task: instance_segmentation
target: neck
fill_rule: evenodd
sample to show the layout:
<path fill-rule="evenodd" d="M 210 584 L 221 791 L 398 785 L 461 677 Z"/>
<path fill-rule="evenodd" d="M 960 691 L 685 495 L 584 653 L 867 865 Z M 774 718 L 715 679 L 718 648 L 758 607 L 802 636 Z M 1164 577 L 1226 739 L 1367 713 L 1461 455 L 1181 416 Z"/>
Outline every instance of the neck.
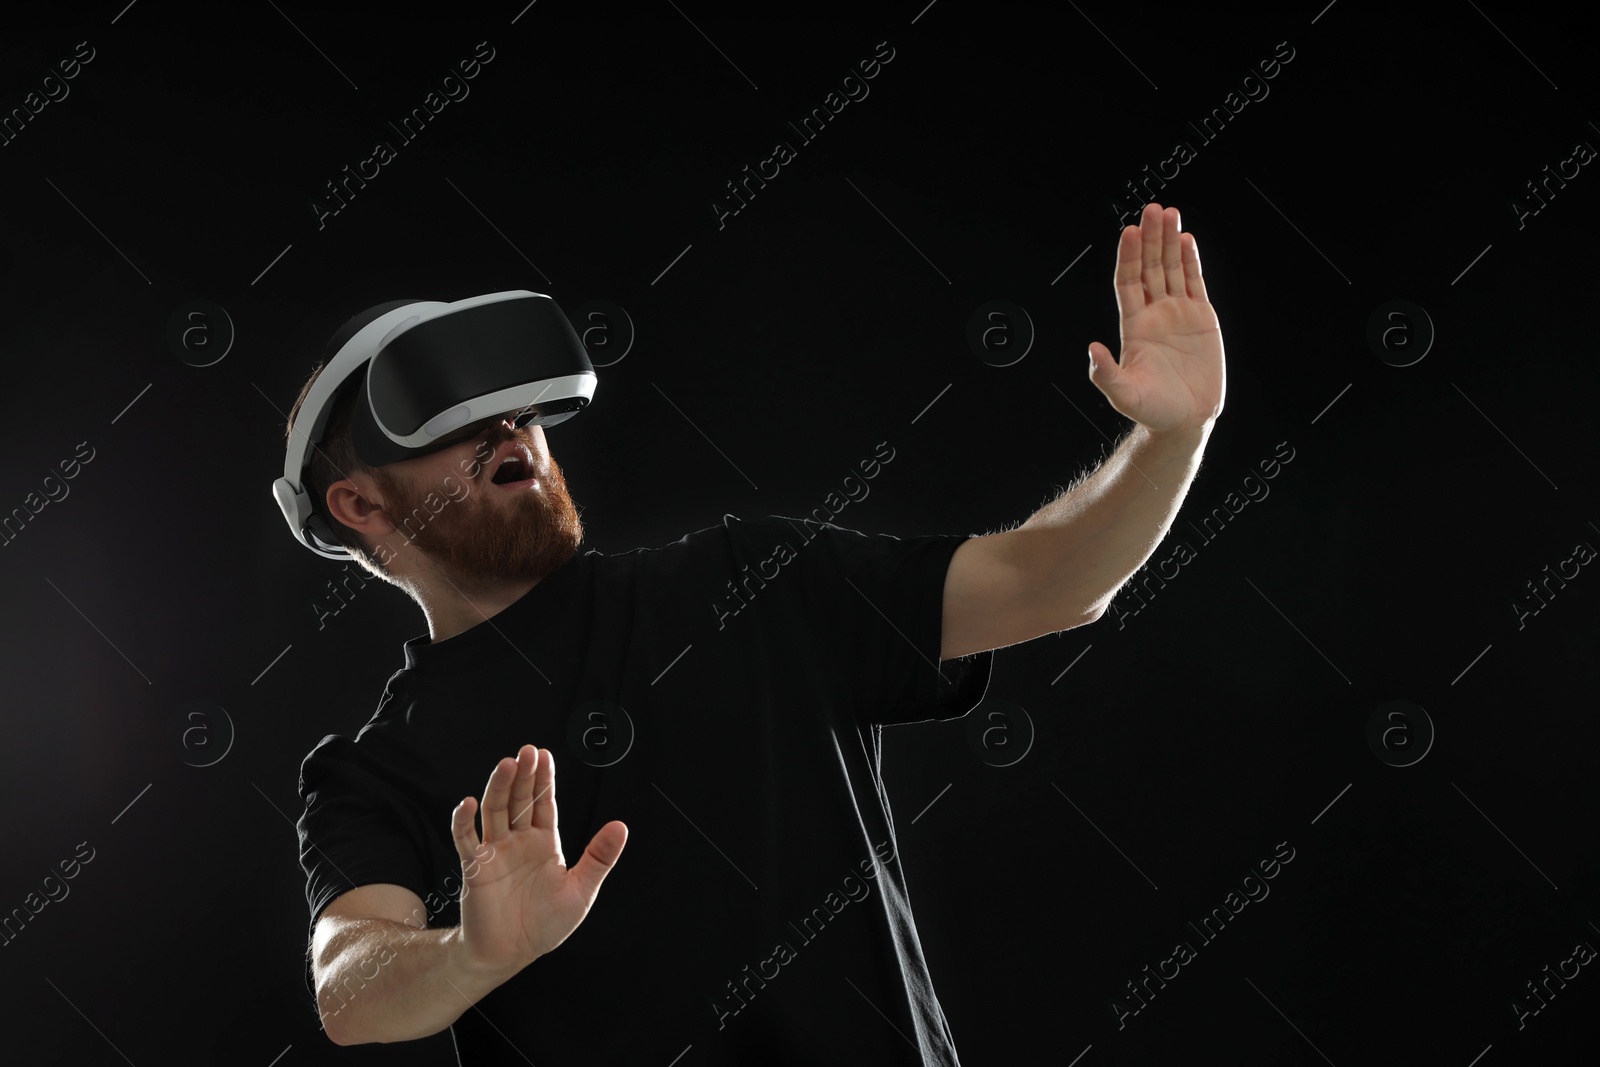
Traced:
<path fill-rule="evenodd" d="M 537 585 L 537 580 L 497 585 L 491 588 L 467 588 L 444 579 L 430 587 L 414 584 L 410 591 L 421 607 L 427 619 L 432 643 L 444 641 L 492 618 L 525 595 Z"/>

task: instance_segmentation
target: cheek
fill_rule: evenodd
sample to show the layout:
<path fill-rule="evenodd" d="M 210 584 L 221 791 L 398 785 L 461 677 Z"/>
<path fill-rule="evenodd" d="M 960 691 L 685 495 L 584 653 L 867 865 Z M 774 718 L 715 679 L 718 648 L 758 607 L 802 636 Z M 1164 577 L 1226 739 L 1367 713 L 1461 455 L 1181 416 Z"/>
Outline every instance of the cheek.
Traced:
<path fill-rule="evenodd" d="M 410 498 L 410 482 L 401 473 L 394 470 L 392 466 L 387 469 L 380 469 L 374 476 L 374 482 L 386 501 L 392 500 L 397 501 Z"/>
<path fill-rule="evenodd" d="M 381 472 L 377 482 L 385 500 L 393 503 L 393 510 L 409 511 L 420 505 L 431 489 L 443 495 L 442 486 L 449 471 L 441 465 L 425 461 L 422 470 L 411 469 L 418 461 L 408 461 L 401 464 L 393 464 Z"/>
<path fill-rule="evenodd" d="M 479 480 L 479 475 L 484 473 L 488 464 L 492 462 L 496 448 L 491 442 L 476 442 L 463 448 L 458 455 L 453 469 L 458 472 L 463 481 L 473 482 Z"/>

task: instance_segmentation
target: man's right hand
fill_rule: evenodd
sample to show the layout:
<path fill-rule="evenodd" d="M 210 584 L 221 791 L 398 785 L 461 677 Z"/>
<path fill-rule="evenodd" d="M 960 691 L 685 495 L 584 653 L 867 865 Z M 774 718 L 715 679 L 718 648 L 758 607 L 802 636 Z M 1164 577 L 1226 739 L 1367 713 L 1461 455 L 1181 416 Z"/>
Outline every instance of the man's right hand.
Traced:
<path fill-rule="evenodd" d="M 460 906 L 462 962 L 474 969 L 511 975 L 560 945 L 587 916 L 602 883 L 619 858 L 627 838 L 627 827 L 620 821 L 609 822 L 596 833 L 578 863 L 569 869 L 564 861 L 558 830 L 553 753 L 524 745 L 516 759 L 503 758 L 493 771 L 484 790 L 481 844 L 475 823 L 478 801 L 467 796 L 452 813 L 452 832 L 463 868 L 463 887 Z"/>

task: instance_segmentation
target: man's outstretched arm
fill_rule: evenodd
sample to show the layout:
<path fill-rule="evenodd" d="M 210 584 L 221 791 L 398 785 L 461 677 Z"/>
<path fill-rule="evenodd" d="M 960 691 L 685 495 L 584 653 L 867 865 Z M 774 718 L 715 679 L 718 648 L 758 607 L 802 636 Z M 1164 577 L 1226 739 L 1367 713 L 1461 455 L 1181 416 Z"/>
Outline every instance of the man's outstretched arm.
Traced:
<path fill-rule="evenodd" d="M 626 825 L 613 819 L 598 830 L 577 863 L 568 868 L 560 843 L 553 753 L 528 744 L 496 765 L 483 792 L 481 839 L 473 819 L 480 809 L 478 799 L 467 796 L 451 813 L 451 830 L 462 866 L 459 927 L 422 929 L 421 900 L 398 885 L 379 893 L 372 884 L 341 895 L 323 912 L 314 937 L 313 958 L 318 1000 L 327 1036 L 338 1045 L 411 1040 L 439 1032 L 452 1024 L 470 1007 L 538 959 L 557 949 L 588 915 L 603 882 L 617 862 L 628 837 Z M 412 906 L 416 925 L 402 918 Z M 391 949 L 402 933 L 399 952 Z"/>
<path fill-rule="evenodd" d="M 967 540 L 953 555 L 945 583 L 941 657 L 947 660 L 1092 622 L 1103 614 L 1118 589 L 1147 561 L 1167 532 L 1199 466 L 1205 443 L 1225 401 L 1225 365 L 1219 321 L 1208 299 L 1193 235 L 1180 232 L 1179 211 L 1152 203 L 1145 207 L 1140 225 L 1123 229 L 1114 280 L 1121 321 L 1121 362 L 1100 342 L 1090 344 L 1090 377 L 1115 409 L 1135 423 L 1113 452 L 1094 472 L 1012 530 Z"/>

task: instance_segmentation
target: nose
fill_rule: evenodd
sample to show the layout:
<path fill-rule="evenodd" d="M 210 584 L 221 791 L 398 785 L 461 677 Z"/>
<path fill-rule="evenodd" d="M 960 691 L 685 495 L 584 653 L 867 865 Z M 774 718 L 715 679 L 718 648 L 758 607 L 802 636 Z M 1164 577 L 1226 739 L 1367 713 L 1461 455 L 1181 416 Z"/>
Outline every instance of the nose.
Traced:
<path fill-rule="evenodd" d="M 513 415 L 504 415 L 490 422 L 482 435 L 485 440 L 491 439 L 505 432 L 516 433 L 516 427 Z"/>
<path fill-rule="evenodd" d="M 537 454 L 537 442 L 533 442 L 534 434 L 537 424 L 531 424 L 519 430 L 516 421 L 516 413 L 510 413 L 495 420 L 482 435 L 482 442 L 502 442 L 506 440 L 525 438 L 531 442 Z"/>

